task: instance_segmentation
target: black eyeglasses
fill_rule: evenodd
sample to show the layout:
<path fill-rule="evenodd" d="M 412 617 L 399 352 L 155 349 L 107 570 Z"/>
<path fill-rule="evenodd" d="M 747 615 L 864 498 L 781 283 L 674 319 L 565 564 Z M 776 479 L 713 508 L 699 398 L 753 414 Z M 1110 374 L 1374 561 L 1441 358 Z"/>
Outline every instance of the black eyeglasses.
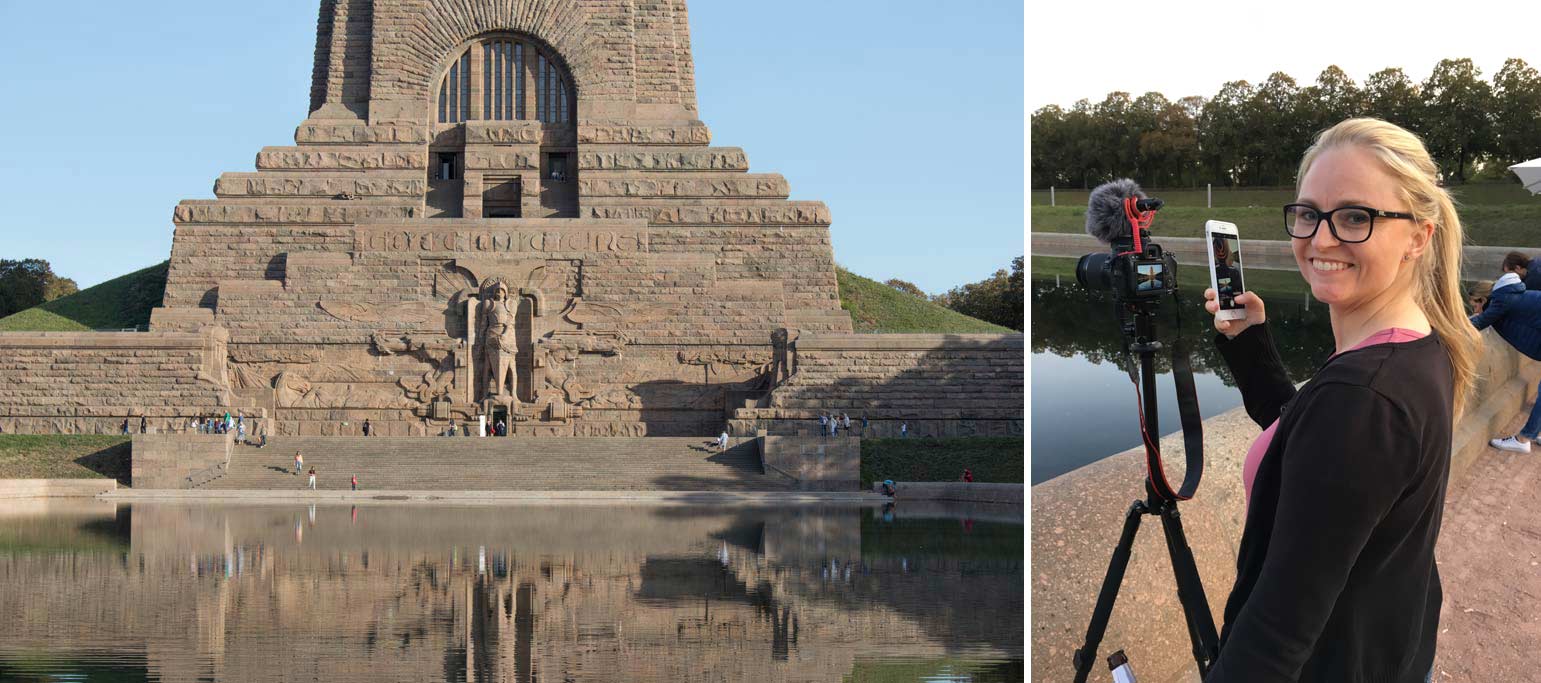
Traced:
<path fill-rule="evenodd" d="M 1384 211 L 1362 206 L 1345 206 L 1324 212 L 1312 206 L 1303 204 L 1289 204 L 1284 207 L 1285 229 L 1292 238 L 1309 239 L 1314 237 L 1322 221 L 1326 221 L 1334 238 L 1343 243 L 1359 243 L 1368 240 L 1372 232 L 1376 218 L 1415 220 L 1415 216 L 1405 213 Z M 1336 224 L 1342 222 L 1342 227 Z"/>

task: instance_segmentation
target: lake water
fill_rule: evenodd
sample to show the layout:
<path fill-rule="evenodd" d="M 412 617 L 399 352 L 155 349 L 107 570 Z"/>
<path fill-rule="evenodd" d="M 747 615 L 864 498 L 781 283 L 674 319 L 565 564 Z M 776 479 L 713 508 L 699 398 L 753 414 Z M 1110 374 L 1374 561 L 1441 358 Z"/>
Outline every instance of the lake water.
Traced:
<path fill-rule="evenodd" d="M 1141 444 L 1135 389 L 1123 367 L 1123 340 L 1110 294 L 1083 289 L 1072 276 L 1033 276 L 1030 301 L 1031 483 L 1036 484 Z M 1157 336 L 1169 344 L 1180 330 L 1191 347 L 1196 390 L 1202 416 L 1206 419 L 1240 406 L 1241 397 L 1213 342 L 1212 318 L 1200 307 L 1205 284 L 1180 289 L 1184 304 L 1180 329 L 1170 298 L 1162 301 Z M 1258 291 L 1267 306 L 1270 327 L 1293 380 L 1304 381 L 1333 350 L 1328 307 L 1312 300 L 1303 283 L 1296 288 L 1284 287 Z M 1159 426 L 1163 435 L 1181 431 L 1168 357 L 1160 355 L 1157 366 Z M 1208 273 L 1200 268 L 1181 268 L 1179 283 L 1207 283 Z M 1181 463 L 1183 453 L 1162 453 L 1170 462 Z"/>
<path fill-rule="evenodd" d="M 0 514 L 0 680 L 210 681 L 1018 681 L 1024 678 L 1023 522 L 1021 508 L 948 508 L 901 501 L 893 510 L 871 507 L 438 507 L 392 504 L 252 507 L 55 501 L 7 502 Z"/>

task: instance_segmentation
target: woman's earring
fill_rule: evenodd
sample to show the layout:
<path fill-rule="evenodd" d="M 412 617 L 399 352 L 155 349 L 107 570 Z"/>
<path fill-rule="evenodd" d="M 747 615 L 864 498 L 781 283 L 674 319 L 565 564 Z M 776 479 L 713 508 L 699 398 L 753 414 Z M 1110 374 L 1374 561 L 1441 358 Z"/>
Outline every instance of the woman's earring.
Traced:
<path fill-rule="evenodd" d="M 1411 255 L 1409 254 L 1404 254 L 1403 261 L 1403 262 L 1407 262 L 1411 259 Z"/>

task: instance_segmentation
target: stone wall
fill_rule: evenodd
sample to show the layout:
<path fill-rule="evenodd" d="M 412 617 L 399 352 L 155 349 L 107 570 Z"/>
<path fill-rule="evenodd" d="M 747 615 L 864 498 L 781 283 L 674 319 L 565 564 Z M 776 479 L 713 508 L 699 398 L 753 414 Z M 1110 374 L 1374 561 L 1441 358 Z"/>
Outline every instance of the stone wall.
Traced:
<path fill-rule="evenodd" d="M 1025 338 L 1019 334 L 804 334 L 791 342 L 790 373 L 759 406 L 737 410 L 732 423 L 737 434 L 764 428 L 773 434 L 817 433 L 820 413 L 850 414 L 855 429 L 863 417 L 871 423 L 862 436 L 900 436 L 901 425 L 907 424 L 910 436 L 998 436 L 1023 434 Z"/>
<path fill-rule="evenodd" d="M 194 332 L 34 332 L 0 333 L 0 426 L 10 433 L 118 433 L 126 417 L 137 432 L 141 415 L 150 429 L 159 432 L 183 429 L 192 417 L 206 417 L 225 410 L 231 403 L 224 377 L 226 335 L 222 329 L 210 327 Z"/>
<path fill-rule="evenodd" d="M 763 465 L 767 474 L 775 473 L 797 481 L 800 489 L 828 491 L 856 491 L 860 485 L 860 438 L 848 436 L 829 437 L 817 436 L 795 436 L 759 434 L 757 439 Z"/>
<path fill-rule="evenodd" d="M 133 434 L 131 457 L 132 484 L 135 489 L 180 489 L 191 488 L 219 474 L 228 465 L 234 434 L 215 435 L 188 433 L 184 434 Z"/>
<path fill-rule="evenodd" d="M 6 500 L 44 498 L 89 498 L 117 489 L 117 482 L 112 479 L 0 479 L 0 500 Z"/>

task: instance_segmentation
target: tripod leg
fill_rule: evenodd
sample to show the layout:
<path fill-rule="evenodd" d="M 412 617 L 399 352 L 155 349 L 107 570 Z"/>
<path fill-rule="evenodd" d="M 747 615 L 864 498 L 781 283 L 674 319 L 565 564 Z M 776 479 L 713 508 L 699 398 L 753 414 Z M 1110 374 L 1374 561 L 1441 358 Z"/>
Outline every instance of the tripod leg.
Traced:
<path fill-rule="evenodd" d="M 1088 629 L 1084 646 L 1075 652 L 1073 660 L 1076 672 L 1074 683 L 1085 683 L 1096 658 L 1097 650 L 1104 635 L 1124 575 L 1132 552 L 1132 544 L 1138 530 L 1142 516 L 1148 511 L 1144 501 L 1135 501 L 1128 510 L 1121 534 L 1103 581 Z"/>
<path fill-rule="evenodd" d="M 1193 655 L 1201 676 L 1206 674 L 1218 656 L 1218 638 L 1212 616 L 1191 549 L 1187 543 L 1176 504 L 1170 501 L 1162 505 L 1160 513 L 1167 545 L 1177 583 L 1179 601 L 1182 606 L 1193 650 Z"/>

